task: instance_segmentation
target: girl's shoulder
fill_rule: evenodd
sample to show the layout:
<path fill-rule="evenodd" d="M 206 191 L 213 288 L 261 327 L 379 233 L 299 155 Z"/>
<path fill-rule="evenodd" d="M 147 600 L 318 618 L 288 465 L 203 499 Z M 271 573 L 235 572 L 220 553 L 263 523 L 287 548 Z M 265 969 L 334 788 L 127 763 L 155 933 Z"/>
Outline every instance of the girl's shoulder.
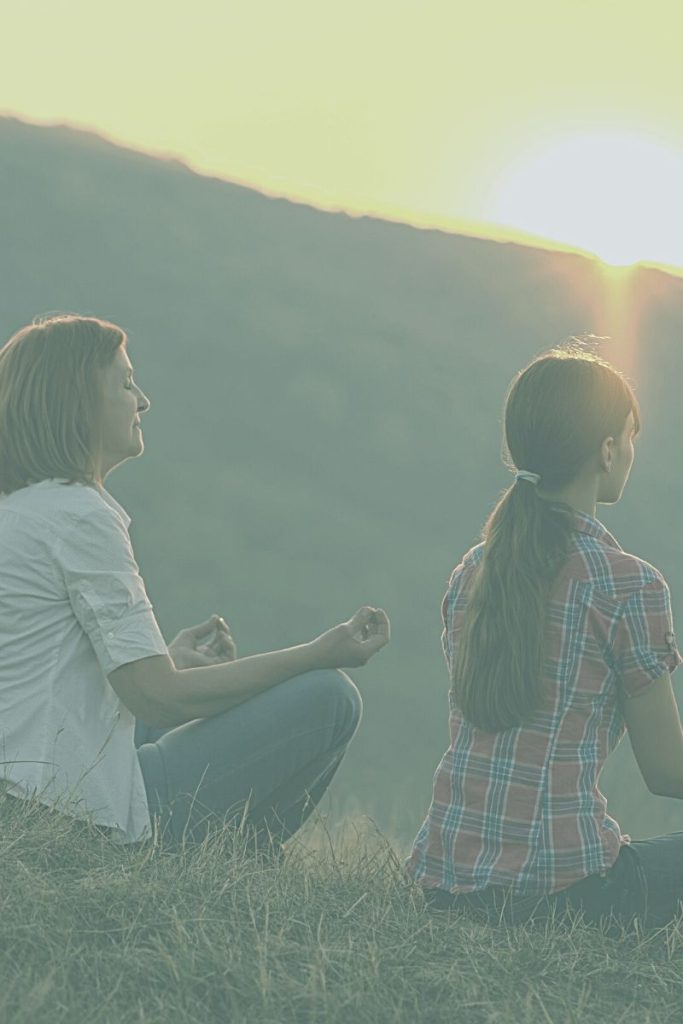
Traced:
<path fill-rule="evenodd" d="M 584 544 L 580 536 L 578 542 L 570 556 L 565 568 L 566 575 L 585 581 L 619 602 L 627 600 L 636 592 L 648 587 L 669 589 L 664 574 L 655 566 L 643 558 L 616 546 L 599 544 Z"/>
<path fill-rule="evenodd" d="M 483 557 L 485 546 L 483 541 L 468 550 L 462 557 L 460 561 L 451 572 L 448 583 L 449 591 L 462 586 L 474 573 L 480 564 Z"/>

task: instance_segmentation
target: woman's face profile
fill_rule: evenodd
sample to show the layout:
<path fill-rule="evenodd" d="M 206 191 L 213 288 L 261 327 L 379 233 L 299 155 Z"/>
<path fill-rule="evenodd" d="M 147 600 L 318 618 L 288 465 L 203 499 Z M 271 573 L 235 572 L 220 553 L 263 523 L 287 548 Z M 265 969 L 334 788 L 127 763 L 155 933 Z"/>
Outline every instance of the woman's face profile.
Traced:
<path fill-rule="evenodd" d="M 139 456 L 144 450 L 140 416 L 150 408 L 150 401 L 133 380 L 133 368 L 124 345 L 117 350 L 115 358 L 103 371 L 101 377 L 102 410 L 101 427 L 101 449 L 98 470 L 102 480 L 117 465 L 129 458 Z"/>

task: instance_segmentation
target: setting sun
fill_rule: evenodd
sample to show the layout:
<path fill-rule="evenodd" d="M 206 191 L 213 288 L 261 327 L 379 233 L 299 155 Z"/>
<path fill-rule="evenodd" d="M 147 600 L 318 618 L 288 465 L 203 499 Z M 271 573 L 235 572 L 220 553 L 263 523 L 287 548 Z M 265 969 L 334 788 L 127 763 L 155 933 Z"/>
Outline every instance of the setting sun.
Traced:
<path fill-rule="evenodd" d="M 567 137 L 537 148 L 500 174 L 491 197 L 491 220 L 593 253 L 610 265 L 624 266 L 643 261 L 680 266 L 683 262 L 683 223 L 680 194 L 683 180 L 683 151 L 678 152 L 644 135 L 598 132 Z"/>

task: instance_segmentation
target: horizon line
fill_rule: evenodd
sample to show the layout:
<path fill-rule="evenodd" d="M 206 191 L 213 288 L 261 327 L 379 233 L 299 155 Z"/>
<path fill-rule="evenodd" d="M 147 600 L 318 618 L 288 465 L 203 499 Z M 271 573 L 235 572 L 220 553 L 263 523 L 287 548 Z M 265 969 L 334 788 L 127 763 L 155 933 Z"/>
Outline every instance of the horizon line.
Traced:
<path fill-rule="evenodd" d="M 435 231 L 448 235 L 567 254 L 582 257 L 599 263 L 611 269 L 635 269 L 656 270 L 675 277 L 683 277 L 683 265 L 679 266 L 646 259 L 627 264 L 616 264 L 602 258 L 595 252 L 508 226 L 433 213 L 421 213 L 400 208 L 378 206 L 371 208 L 313 199 L 305 196 L 279 191 L 257 183 L 198 167 L 187 157 L 171 151 L 151 149 L 120 139 L 94 127 L 65 120 L 38 120 L 0 108 L 0 120 L 11 120 L 30 127 L 60 129 L 96 138 L 116 148 L 129 151 L 158 161 L 179 164 L 198 177 L 218 181 L 258 193 L 268 198 L 308 207 L 324 213 L 345 215 L 353 219 L 365 218 L 424 231 Z"/>

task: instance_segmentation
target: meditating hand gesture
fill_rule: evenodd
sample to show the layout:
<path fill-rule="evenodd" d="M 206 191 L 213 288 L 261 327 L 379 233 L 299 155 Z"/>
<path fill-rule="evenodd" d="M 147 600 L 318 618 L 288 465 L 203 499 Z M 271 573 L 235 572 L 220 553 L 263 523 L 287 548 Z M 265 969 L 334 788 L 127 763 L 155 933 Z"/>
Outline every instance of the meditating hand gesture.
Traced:
<path fill-rule="evenodd" d="M 390 624 L 386 613 L 381 609 L 363 606 L 348 620 L 333 627 L 299 649 L 307 651 L 308 670 L 323 668 L 346 668 L 362 666 L 378 651 L 387 644 L 390 638 Z M 230 628 L 222 617 L 214 614 L 210 619 L 198 625 L 181 630 L 168 647 L 176 669 L 187 669 L 235 661 L 237 652 Z"/>
<path fill-rule="evenodd" d="M 390 641 L 390 621 L 385 611 L 368 606 L 363 606 L 348 620 L 328 630 L 312 641 L 310 645 L 315 653 L 316 667 L 325 668 L 341 668 L 362 666 L 376 653 Z"/>
<path fill-rule="evenodd" d="M 215 614 L 203 623 L 182 629 L 169 645 L 169 653 L 177 670 L 218 664 L 235 660 L 237 653 L 236 645 L 228 625 L 221 616 Z"/>

